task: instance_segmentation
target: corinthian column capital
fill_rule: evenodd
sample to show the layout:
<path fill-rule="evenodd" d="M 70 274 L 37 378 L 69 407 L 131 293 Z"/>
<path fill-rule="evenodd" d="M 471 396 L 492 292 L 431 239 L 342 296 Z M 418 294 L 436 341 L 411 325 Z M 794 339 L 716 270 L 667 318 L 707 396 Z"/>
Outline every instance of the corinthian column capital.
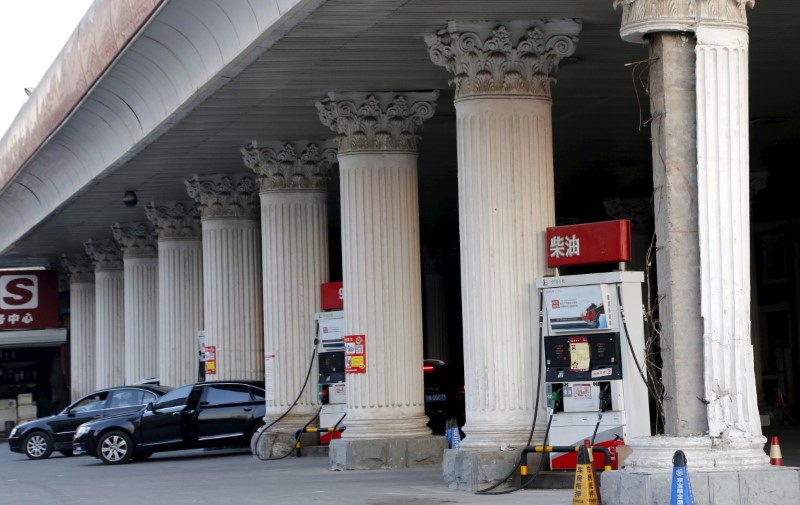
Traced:
<path fill-rule="evenodd" d="M 61 263 L 69 276 L 70 282 L 88 282 L 94 280 L 94 265 L 90 257 L 85 253 L 76 253 L 74 254 L 62 254 L 60 257 Z"/>
<path fill-rule="evenodd" d="M 316 103 L 321 122 L 338 134 L 338 154 L 362 151 L 396 151 L 417 152 L 417 131 L 421 129 L 423 122 L 434 115 L 438 91 L 419 93 L 330 93 L 328 98 Z"/>
<path fill-rule="evenodd" d="M 260 143 L 255 140 L 241 149 L 244 164 L 259 176 L 261 192 L 298 191 L 312 191 L 323 192 L 327 190 L 330 168 L 336 161 L 336 151 L 333 142 L 314 143 L 300 142 L 268 142 Z"/>
<path fill-rule="evenodd" d="M 450 83 L 455 85 L 455 99 L 478 95 L 550 96 L 550 84 L 562 59 L 574 54 L 582 24 L 580 20 L 555 20 L 516 21 L 505 23 L 466 23 L 451 21 L 447 28 L 425 37 L 431 59 L 437 65 L 444 67 L 454 75 Z"/>
<path fill-rule="evenodd" d="M 258 219 L 260 210 L 258 194 L 258 185 L 252 177 L 246 176 L 212 175 L 201 178 L 196 174 L 192 177 L 185 181 L 187 192 L 200 206 L 202 219 L 213 218 L 241 218 Z"/>
<path fill-rule="evenodd" d="M 112 227 L 112 232 L 115 239 L 120 245 L 123 251 L 123 257 L 127 258 L 134 257 L 148 257 L 157 256 L 157 236 L 155 231 L 149 224 L 143 223 L 129 223 L 125 224 L 115 223 Z"/>
<path fill-rule="evenodd" d="M 620 32 L 623 39 L 630 42 L 641 43 L 648 34 L 658 32 L 695 32 L 699 25 L 716 25 L 747 30 L 746 8 L 755 6 L 755 0 L 614 0 L 613 7 L 623 6 L 622 23 Z"/>
<path fill-rule="evenodd" d="M 160 206 L 152 202 L 144 208 L 148 220 L 155 226 L 159 239 L 195 239 L 201 237 L 201 227 L 200 212 L 194 202 L 166 202 Z"/>
<path fill-rule="evenodd" d="M 94 264 L 96 271 L 123 270 L 122 256 L 122 252 L 117 241 L 112 239 L 94 241 L 90 239 L 84 243 L 86 253 Z"/>

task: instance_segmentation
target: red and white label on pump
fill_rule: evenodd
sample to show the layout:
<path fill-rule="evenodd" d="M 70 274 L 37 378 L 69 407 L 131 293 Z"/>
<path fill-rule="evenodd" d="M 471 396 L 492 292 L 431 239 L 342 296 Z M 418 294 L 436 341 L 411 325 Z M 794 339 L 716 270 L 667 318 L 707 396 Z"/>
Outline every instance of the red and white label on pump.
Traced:
<path fill-rule="evenodd" d="M 333 282 L 321 284 L 321 304 L 323 310 L 338 310 L 343 309 L 344 296 L 343 281 Z"/>
<path fill-rule="evenodd" d="M 206 345 L 205 348 L 205 369 L 206 375 L 217 375 L 217 352 L 216 345 Z"/>
<path fill-rule="evenodd" d="M 604 222 L 554 227 L 547 228 L 546 237 L 547 243 L 548 267 L 552 268 L 602 263 L 631 261 L 631 225 L 629 220 L 617 220 Z"/>
<path fill-rule="evenodd" d="M 348 335 L 344 337 L 345 349 L 345 373 L 366 373 L 366 350 L 365 335 Z"/>

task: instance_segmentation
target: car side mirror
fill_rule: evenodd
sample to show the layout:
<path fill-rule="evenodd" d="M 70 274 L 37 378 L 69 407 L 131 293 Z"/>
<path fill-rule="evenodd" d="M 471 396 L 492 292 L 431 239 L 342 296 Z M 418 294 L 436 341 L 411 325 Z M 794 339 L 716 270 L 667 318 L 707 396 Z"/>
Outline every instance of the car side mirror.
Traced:
<path fill-rule="evenodd" d="M 67 416 L 70 417 L 75 417 L 76 414 L 75 411 L 71 410 L 67 410 L 66 413 Z"/>
<path fill-rule="evenodd" d="M 155 412 L 155 405 L 153 402 L 150 402 L 146 405 L 145 409 L 146 411 Z"/>

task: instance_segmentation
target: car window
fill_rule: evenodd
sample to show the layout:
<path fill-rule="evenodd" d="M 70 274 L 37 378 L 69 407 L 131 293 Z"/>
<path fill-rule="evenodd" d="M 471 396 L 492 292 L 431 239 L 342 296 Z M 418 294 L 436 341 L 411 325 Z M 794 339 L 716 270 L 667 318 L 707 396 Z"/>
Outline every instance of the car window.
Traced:
<path fill-rule="evenodd" d="M 70 410 L 73 412 L 86 412 L 99 410 L 105 408 L 106 402 L 108 395 L 107 391 L 93 393 L 83 398 L 74 404 L 73 405 Z"/>
<path fill-rule="evenodd" d="M 208 404 L 213 405 L 248 402 L 253 401 L 247 386 L 236 384 L 225 384 L 223 385 L 210 385 L 207 389 L 206 397 L 204 401 Z"/>
<path fill-rule="evenodd" d="M 258 388 L 254 387 L 250 387 L 250 390 L 254 400 L 261 401 L 265 401 L 265 395 L 264 391 Z"/>
<path fill-rule="evenodd" d="M 155 400 L 156 396 L 152 393 L 144 390 L 134 389 L 122 389 L 111 392 L 111 399 L 109 405 L 110 408 L 128 407 L 143 405 Z"/>
<path fill-rule="evenodd" d="M 188 385 L 176 389 L 169 392 L 160 398 L 156 405 L 155 405 L 157 409 L 162 409 L 166 408 L 186 405 L 188 397 L 194 385 Z"/>

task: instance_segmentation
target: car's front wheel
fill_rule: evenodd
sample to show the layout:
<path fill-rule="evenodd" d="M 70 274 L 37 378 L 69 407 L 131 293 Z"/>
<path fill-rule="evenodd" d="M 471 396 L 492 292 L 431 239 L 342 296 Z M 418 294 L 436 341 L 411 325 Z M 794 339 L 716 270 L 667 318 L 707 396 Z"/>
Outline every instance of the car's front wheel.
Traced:
<path fill-rule="evenodd" d="M 97 453 L 100 460 L 106 464 L 121 464 L 126 463 L 131 460 L 133 453 L 133 442 L 129 434 L 122 431 L 114 431 L 103 434 L 99 440 Z"/>
<path fill-rule="evenodd" d="M 45 459 L 49 457 L 53 450 L 53 442 L 49 435 L 40 431 L 36 431 L 26 436 L 22 443 L 24 452 L 27 457 L 31 459 Z"/>

